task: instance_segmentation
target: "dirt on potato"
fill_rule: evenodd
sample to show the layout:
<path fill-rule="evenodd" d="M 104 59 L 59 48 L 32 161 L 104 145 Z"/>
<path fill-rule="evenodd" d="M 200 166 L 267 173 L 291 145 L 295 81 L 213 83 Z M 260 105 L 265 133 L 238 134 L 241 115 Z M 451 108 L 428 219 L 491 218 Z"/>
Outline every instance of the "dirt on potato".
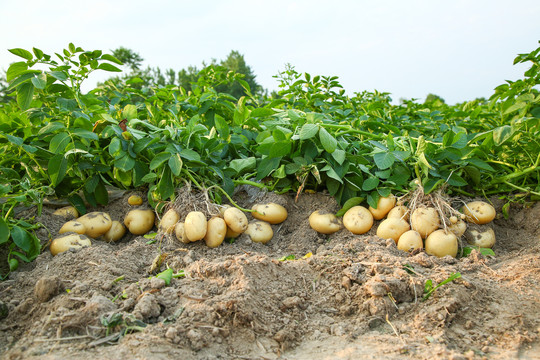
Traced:
<path fill-rule="evenodd" d="M 109 243 L 96 239 L 89 247 L 52 256 L 46 247 L 34 263 L 23 265 L 0 284 L 0 325 L 0 358 L 5 359 L 170 359 L 540 359 L 540 204 L 511 207 L 508 220 L 499 215 L 492 225 L 496 235 L 495 257 L 485 256 L 476 251 L 463 258 L 437 258 L 422 252 L 410 254 L 397 250 L 394 240 L 382 240 L 375 235 L 379 220 L 366 235 L 353 235 L 345 229 L 331 235 L 320 235 L 309 227 L 308 218 L 313 210 L 337 211 L 339 207 L 332 198 L 323 194 L 303 194 L 296 203 L 293 196 L 259 192 L 245 187 L 233 196 L 242 207 L 249 208 L 255 203 L 274 202 L 287 207 L 289 216 L 285 222 L 273 226 L 274 238 L 266 244 L 253 243 L 246 234 L 212 249 L 205 246 L 204 241 L 184 244 L 171 237 L 159 235 L 155 239 L 127 234 L 120 242 Z M 174 205 L 183 220 L 188 211 L 198 210 L 210 215 L 219 210 L 204 203 L 204 198 L 183 190 Z M 45 246 L 49 240 L 49 232 L 55 237 L 64 220 L 52 214 L 55 209 L 47 206 L 38 220 L 45 226 L 37 233 Z M 94 210 L 108 212 L 114 220 L 121 220 L 131 208 L 126 199 L 133 193 L 125 193 L 108 206 Z M 461 277 L 438 288 L 427 300 L 423 300 L 425 284 L 429 279 L 436 285 L 459 271 Z M 164 279 L 154 276 L 168 268 L 175 274 L 168 286 Z M 499 214 L 502 203 L 493 200 Z"/>

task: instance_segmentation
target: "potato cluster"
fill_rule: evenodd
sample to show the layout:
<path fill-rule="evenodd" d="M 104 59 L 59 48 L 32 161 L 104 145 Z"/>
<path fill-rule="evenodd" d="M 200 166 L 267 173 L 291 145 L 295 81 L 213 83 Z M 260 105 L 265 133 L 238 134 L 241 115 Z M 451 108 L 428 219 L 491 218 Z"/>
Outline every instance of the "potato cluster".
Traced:
<path fill-rule="evenodd" d="M 459 238 L 464 236 L 468 243 L 475 246 L 491 248 L 495 242 L 495 235 L 492 229 L 486 225 L 495 218 L 495 209 L 490 204 L 480 201 L 474 201 L 467 204 L 462 208 L 461 218 L 452 216 L 443 224 L 436 209 L 428 206 L 418 206 L 412 211 L 402 204 L 397 205 L 394 195 L 379 198 L 377 208 L 358 206 L 351 207 L 341 219 L 330 213 L 315 211 L 309 217 L 310 226 L 319 233 L 326 234 L 331 234 L 344 227 L 354 234 L 365 234 L 372 228 L 375 220 L 382 220 L 377 227 L 376 234 L 381 238 L 394 240 L 398 249 L 409 252 L 419 249 L 425 248 L 426 253 L 439 257 L 448 255 L 456 257 L 458 252 Z"/>
<path fill-rule="evenodd" d="M 282 206 L 274 203 L 254 204 L 251 215 L 256 219 L 250 222 L 244 212 L 235 207 L 223 207 L 220 216 L 214 216 L 208 219 L 205 214 L 199 211 L 193 211 L 188 213 L 182 222 L 176 210 L 172 209 L 168 210 L 162 218 L 158 227 L 161 232 L 169 234 L 174 233 L 175 237 L 181 242 L 186 244 L 197 241 L 204 240 L 207 246 L 213 248 L 217 247 L 222 244 L 226 238 L 235 238 L 244 233 L 248 235 L 252 241 L 265 244 L 272 239 L 273 235 L 271 224 L 278 224 L 286 220 L 288 215 L 287 210 Z"/>

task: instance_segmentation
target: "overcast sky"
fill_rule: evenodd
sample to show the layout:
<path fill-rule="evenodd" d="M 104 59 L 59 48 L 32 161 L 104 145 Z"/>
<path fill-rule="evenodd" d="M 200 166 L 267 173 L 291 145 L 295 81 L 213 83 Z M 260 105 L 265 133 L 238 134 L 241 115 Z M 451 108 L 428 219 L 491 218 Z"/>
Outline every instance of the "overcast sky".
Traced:
<path fill-rule="evenodd" d="M 6 70 L 10 63 L 19 60 L 6 49 L 18 47 L 29 49 L 36 47 L 47 53 L 61 52 L 71 42 L 87 50 L 99 49 L 107 51 L 123 46 L 138 52 L 145 60 L 144 65 L 179 70 L 190 65 L 200 66 L 203 61 L 224 59 L 231 50 L 239 50 L 257 76 L 257 81 L 269 90 L 276 90 L 278 83 L 273 77 L 289 63 L 299 71 L 317 75 L 336 75 L 348 93 L 377 89 L 391 93 L 393 98 L 423 99 L 429 93 L 434 93 L 453 103 L 491 95 L 495 87 L 503 82 L 520 78 L 527 67 L 511 65 L 517 53 L 529 52 L 540 46 L 540 0 L 372 0 L 300 0 L 296 1 L 216 0 L 177 1 L 103 0 L 84 1 L 66 0 L 0 0 L 0 69 Z M 86 90 L 109 75 L 94 73 L 87 83 Z"/>

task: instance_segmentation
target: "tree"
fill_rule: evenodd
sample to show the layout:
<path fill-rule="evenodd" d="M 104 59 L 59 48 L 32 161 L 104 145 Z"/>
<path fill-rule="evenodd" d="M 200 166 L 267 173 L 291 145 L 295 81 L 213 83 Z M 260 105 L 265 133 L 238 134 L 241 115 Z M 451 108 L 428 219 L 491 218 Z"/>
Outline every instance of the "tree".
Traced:
<path fill-rule="evenodd" d="M 116 57 L 119 60 L 123 62 L 125 66 L 126 66 L 133 72 L 139 69 L 141 65 L 144 60 L 139 54 L 130 49 L 124 47 L 120 47 L 112 51 L 112 55 Z"/>
<path fill-rule="evenodd" d="M 435 105 L 439 105 L 445 104 L 445 100 L 441 97 L 435 94 L 429 93 L 431 94 L 428 94 L 425 100 L 424 104 L 433 103 L 439 102 Z"/>
<path fill-rule="evenodd" d="M 250 66 L 247 65 L 245 61 L 244 56 L 237 51 L 233 50 L 229 54 L 226 59 L 221 61 L 220 65 L 226 68 L 230 71 L 244 75 L 243 80 L 247 82 L 253 95 L 262 92 L 262 88 L 255 80 L 256 76 L 253 72 Z M 218 86 L 216 90 L 230 94 L 237 98 L 246 95 L 245 90 L 239 82 L 236 81 L 230 84 Z"/>

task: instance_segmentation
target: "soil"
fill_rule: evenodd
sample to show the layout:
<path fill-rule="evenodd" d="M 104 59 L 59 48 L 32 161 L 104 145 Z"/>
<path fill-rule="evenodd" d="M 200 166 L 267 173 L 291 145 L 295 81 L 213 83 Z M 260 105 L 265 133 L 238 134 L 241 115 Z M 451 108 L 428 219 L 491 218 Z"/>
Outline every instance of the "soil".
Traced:
<path fill-rule="evenodd" d="M 160 233 L 156 238 L 128 235 L 115 244 L 94 240 L 92 246 L 51 256 L 47 247 L 34 263 L 23 265 L 0 284 L 0 306 L 9 312 L 0 322 L 0 357 L 4 359 L 100 359 L 111 358 L 150 359 L 383 359 L 540 359 L 540 203 L 511 207 L 509 220 L 500 216 L 491 223 L 496 235 L 495 258 L 475 251 L 465 258 L 437 258 L 422 252 L 408 254 L 397 249 L 393 240 L 382 240 L 375 235 L 376 224 L 366 235 L 353 235 L 345 229 L 331 235 L 320 235 L 309 227 L 308 218 L 314 209 L 334 211 L 340 209 L 333 199 L 323 194 L 303 194 L 295 204 L 293 196 L 257 192 L 245 187 L 233 197 L 244 208 L 258 202 L 276 202 L 288 208 L 290 217 L 281 224 L 273 225 L 274 237 L 268 244 L 253 243 L 245 234 L 214 249 L 206 247 L 203 240 L 185 245 Z M 49 240 L 49 231 L 54 237 L 65 219 L 53 215 L 54 207 L 46 207 L 38 219 L 45 227 L 37 232 L 45 247 Z M 182 217 L 195 208 L 208 214 L 217 210 L 204 205 L 200 197 L 183 191 L 174 205 Z M 132 193 L 126 193 L 108 206 L 96 210 L 108 212 L 114 220 L 122 220 L 128 210 L 127 197 Z M 461 277 L 440 287 L 426 301 L 422 300 L 425 282 L 429 279 L 436 285 L 458 271 Z M 168 284 L 154 275 L 168 268 L 178 275 Z M 499 215 L 502 203 L 493 199 Z M 154 260 L 161 255 L 163 261 L 160 266 Z"/>

